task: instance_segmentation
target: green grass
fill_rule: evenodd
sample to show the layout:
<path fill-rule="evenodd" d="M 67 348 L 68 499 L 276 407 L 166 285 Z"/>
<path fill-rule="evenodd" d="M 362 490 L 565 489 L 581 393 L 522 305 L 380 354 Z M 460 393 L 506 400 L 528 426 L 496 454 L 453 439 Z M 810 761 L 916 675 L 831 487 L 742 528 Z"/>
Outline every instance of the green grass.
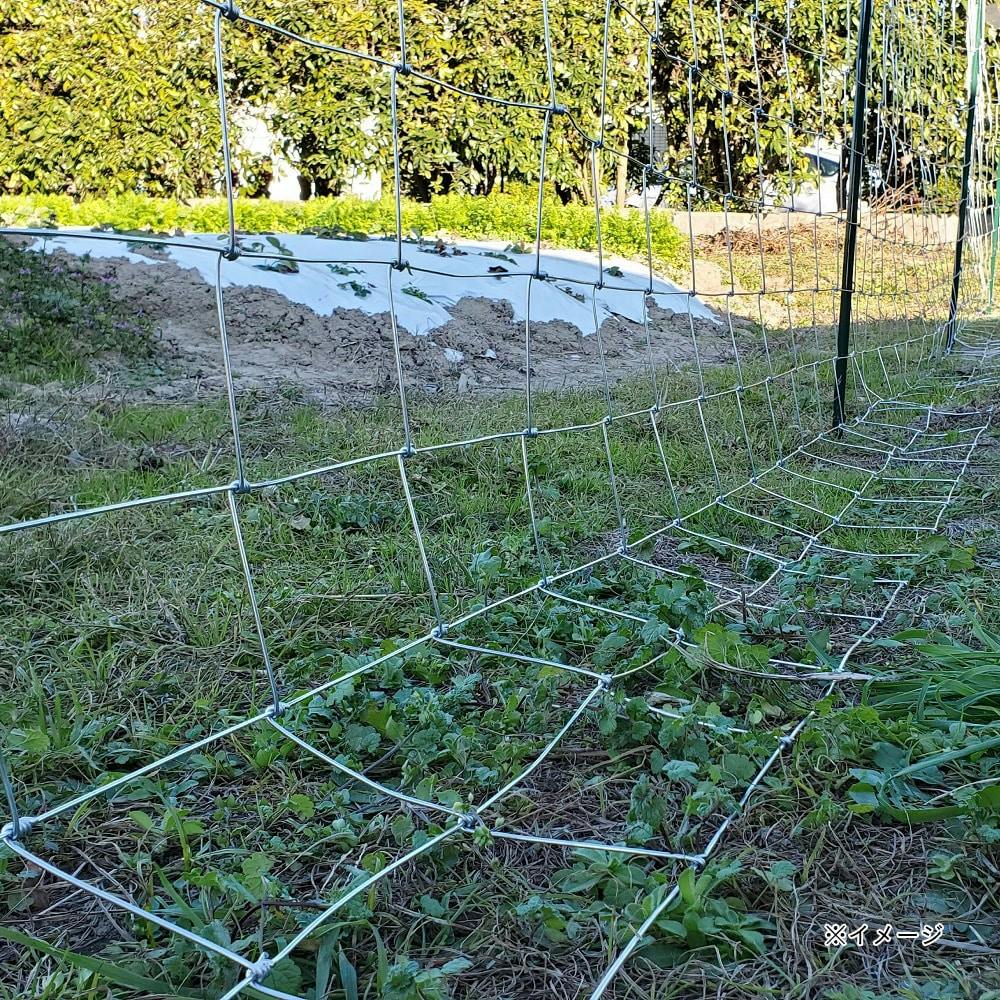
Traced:
<path fill-rule="evenodd" d="M 524 845 L 479 833 L 452 838 L 357 897 L 273 973 L 269 986 L 335 1000 L 577 995 L 678 877 L 684 890 L 614 986 L 613 997 L 984 997 L 997 987 L 996 863 L 998 820 L 997 561 L 976 554 L 975 541 L 995 531 L 995 470 L 979 467 L 953 515 L 968 527 L 949 539 L 916 540 L 892 522 L 823 536 L 871 557 L 813 556 L 767 594 L 776 611 L 708 621 L 709 578 L 766 578 L 774 563 L 692 536 L 649 542 L 636 553 L 684 570 L 673 579 L 618 560 L 560 583 L 562 593 L 635 616 L 613 618 L 546 595 L 513 600 L 455 633 L 465 642 L 622 675 L 612 692 L 600 694 L 536 774 L 483 818 L 504 828 L 697 853 L 783 735 L 819 700 L 818 715 L 701 874 L 639 857 Z M 238 496 L 238 509 L 270 654 L 287 702 L 377 656 L 381 666 L 295 703 L 279 721 L 322 751 L 382 783 L 460 812 L 524 770 L 593 686 L 587 676 L 429 642 L 393 656 L 404 640 L 426 635 L 436 620 L 395 457 Z M 269 693 L 228 510 L 223 496 L 147 507 L 0 536 L 0 722 L 19 797 L 29 815 L 265 708 Z M 446 813 L 406 808 L 345 777 L 262 722 L 38 828 L 27 843 L 51 860 L 202 935 L 252 956 L 287 940 L 329 900 L 443 829 Z M 76 307 L 50 305 L 63 276 L 8 252 L 0 261 L 0 281 L 17 281 L 32 325 L 16 325 L 2 385 L 7 409 L 23 418 L 0 450 L 0 516 L 5 521 L 232 480 L 236 465 L 224 400 L 165 401 L 105 392 L 96 404 L 81 384 L 112 349 L 130 385 L 146 377 L 152 341 L 97 343 L 85 324 L 95 314 L 119 322 L 107 289 L 82 281 Z M 600 427 L 527 440 L 542 557 L 526 510 L 520 439 L 414 454 L 404 464 L 443 615 L 449 620 L 616 547 L 618 525 Z M 145 922 L 103 911 L 0 852 L 1 998 L 215 997 L 235 980 L 232 966 Z M 256 480 L 401 445 L 398 400 L 333 411 L 293 393 L 240 392 L 239 413 L 249 476 Z M 762 388 L 742 394 L 749 455 L 732 396 L 702 405 L 719 479 L 729 490 L 801 443 L 791 412 L 817 430 L 827 421 L 828 369 L 818 385 L 782 377 L 767 385 L 780 420 L 776 442 Z M 818 487 L 779 469 L 759 480 L 786 501 L 746 488 L 733 503 L 777 522 L 773 528 L 714 507 L 691 522 L 701 532 L 793 560 L 823 518 L 800 504 L 834 513 L 870 473 L 799 462 L 827 483 Z M 851 666 L 874 677 L 824 697 L 825 684 L 778 683 L 736 672 L 780 657 L 822 671 L 847 645 L 823 630 L 822 610 L 879 610 L 886 593 L 874 578 L 891 567 L 911 584 L 884 628 Z M 630 540 L 664 527 L 676 515 L 647 413 L 607 427 L 619 498 Z M 521 400 L 414 397 L 411 416 L 418 446 L 524 426 Z M 666 407 L 656 419 L 683 513 L 701 508 L 718 492 L 695 406 Z M 942 918 L 955 945 L 891 952 L 877 970 L 872 952 L 825 950 L 820 924 L 835 919 L 910 927 Z M 543 428 L 599 419 L 603 400 L 589 391 L 539 394 Z M 663 377 L 669 403 L 699 393 L 691 372 Z M 649 395 L 639 379 L 614 386 L 620 413 Z M 702 654 L 685 658 L 666 645 L 669 628 L 683 628 Z M 734 384 L 731 366 L 706 371 L 707 391 Z M 761 357 L 748 359 L 744 384 L 768 372 Z M 902 547 L 915 553 L 903 563 L 878 556 Z M 775 371 L 790 359 L 778 338 Z M 645 698 L 678 717 L 651 715 Z M 947 398 L 943 380 L 925 398 Z"/>
<path fill-rule="evenodd" d="M 0 326 L 0 374 L 21 380 L 38 381 L 49 379 L 78 380 L 92 373 L 92 366 L 106 356 L 121 357 L 134 364 L 150 354 L 151 347 L 151 325 L 144 317 L 131 315 L 116 309 L 100 285 L 85 279 L 83 270 L 66 264 L 53 265 L 34 254 L 19 253 L 5 241 L 0 241 L 0 300 L 3 310 Z"/>

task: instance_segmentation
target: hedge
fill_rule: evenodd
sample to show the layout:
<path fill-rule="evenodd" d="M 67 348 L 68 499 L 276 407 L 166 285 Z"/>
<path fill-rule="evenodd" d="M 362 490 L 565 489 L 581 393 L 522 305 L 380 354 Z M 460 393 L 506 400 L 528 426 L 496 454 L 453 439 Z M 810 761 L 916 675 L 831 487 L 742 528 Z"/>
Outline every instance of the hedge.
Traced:
<path fill-rule="evenodd" d="M 118 230 L 147 230 L 162 232 L 220 233 L 227 228 L 226 202 L 221 198 L 188 202 L 131 195 L 113 198 L 76 200 L 64 195 L 0 196 L 0 221 L 8 226 L 112 227 Z M 403 235 L 449 235 L 475 239 L 494 239 L 529 243 L 535 241 L 536 196 L 527 188 L 511 193 L 477 196 L 452 194 L 432 197 L 429 202 L 403 201 Z M 395 210 L 392 198 L 372 202 L 350 197 L 325 197 L 296 203 L 251 199 L 237 199 L 237 225 L 243 232 L 299 233 L 314 229 L 380 235 L 395 233 Z M 548 245 L 589 250 L 597 248 L 594 208 L 576 203 L 564 205 L 554 195 L 544 200 L 542 239 Z M 645 256 L 647 246 L 645 222 L 642 212 L 602 210 L 602 240 L 605 250 L 628 257 Z M 655 212 L 651 214 L 652 252 L 659 265 L 680 264 L 686 245 L 667 212 Z"/>

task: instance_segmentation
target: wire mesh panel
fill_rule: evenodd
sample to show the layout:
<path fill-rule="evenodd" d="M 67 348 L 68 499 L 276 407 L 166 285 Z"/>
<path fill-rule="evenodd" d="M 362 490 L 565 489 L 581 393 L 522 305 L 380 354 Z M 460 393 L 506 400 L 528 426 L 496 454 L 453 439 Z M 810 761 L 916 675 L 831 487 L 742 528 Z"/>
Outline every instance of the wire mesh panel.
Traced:
<path fill-rule="evenodd" d="M 468 864 L 471 886 L 528 865 L 556 895 L 573 857 L 620 867 L 626 888 L 601 900 L 595 967 L 570 969 L 569 995 L 603 997 L 678 895 L 683 871 L 703 868 L 835 685 L 855 678 L 854 660 L 890 627 L 926 538 L 936 533 L 991 422 L 975 401 L 997 348 L 975 318 L 993 298 L 996 258 L 996 62 L 963 8 L 940 0 L 826 6 L 817 21 L 792 1 L 669 5 L 607 1 L 579 25 L 561 3 L 531 2 L 517 15 L 525 45 L 504 50 L 515 71 L 497 80 L 464 63 L 444 78 L 427 72 L 440 28 L 425 5 L 398 0 L 395 43 L 305 35 L 281 4 L 204 1 L 190 16 L 211 19 L 228 227 L 219 240 L 131 235 L 145 248 L 190 247 L 209 262 L 205 303 L 224 414 L 212 459 L 179 482 L 154 474 L 129 495 L 56 483 L 0 525 L 10 625 L 36 615 L 44 636 L 8 650 L 12 682 L 51 691 L 45 667 L 85 653 L 71 718 L 108 717 L 99 688 L 121 688 L 131 708 L 89 734 L 69 792 L 43 765 L 52 737 L 12 726 L 1 759 L 8 814 L 1 841 L 29 865 L 147 928 L 151 943 L 175 936 L 190 946 L 191 975 L 220 996 L 302 997 L 315 986 L 286 976 L 292 958 L 318 977 L 317 947 L 364 903 L 371 940 L 354 941 L 351 956 L 380 947 L 379 913 L 426 897 L 440 868 Z M 336 66 L 360 108 L 386 108 L 393 194 L 390 238 L 325 258 L 322 242 L 283 245 L 241 231 L 229 107 L 239 87 L 227 52 L 244 41 Z M 410 240 L 402 221 L 407 151 L 431 142 L 412 110 L 431 101 L 474 131 L 513 120 L 535 140 L 521 151 L 537 187 L 533 245 L 473 254 Z M 350 328 L 337 333 L 352 375 L 282 409 L 247 378 L 249 328 L 228 277 L 245 264 L 265 271 L 293 264 L 317 281 L 354 282 L 382 303 L 375 345 L 359 358 Z M 400 321 L 413 299 L 461 278 L 514 305 L 500 352 L 504 377 L 461 411 L 463 434 L 446 417 L 455 399 L 429 395 L 420 342 Z M 594 249 L 583 273 L 544 246 L 553 164 L 572 148 L 587 180 Z M 259 932 L 192 917 L 189 893 L 238 876 L 257 885 L 272 911 Z M 151 712 L 141 689 L 158 664 L 120 654 L 119 632 L 142 631 L 189 658 L 187 679 Z M 621 215 L 607 204 L 602 177 L 635 184 L 648 247 L 642 269 L 625 272 L 607 250 Z M 46 550 L 57 538 L 89 613 L 64 622 L 46 606 Z M 191 608 L 171 596 L 177 536 L 197 537 L 212 599 Z M 652 244 L 668 204 L 687 242 L 668 306 Z M 121 856 L 79 867 L 70 849 L 86 829 L 115 830 Z M 950 317 L 958 203 L 970 211 L 956 317 Z M 564 342 L 538 303 L 554 289 L 582 331 Z M 255 838 L 227 854 L 227 817 L 255 814 Z M 301 336 L 291 384 L 305 380 L 321 341 Z M 567 73 L 585 51 L 601 72 L 575 86 Z M 831 428 L 838 360 L 845 377 L 844 420 Z M 535 892 L 510 919 L 533 919 L 553 904 Z M 656 872 L 655 893 L 630 892 L 629 871 Z M 975 109 L 973 159 L 964 163 L 960 130 Z M 306 429 L 310 447 L 289 461 L 285 438 Z M 628 73 L 644 84 L 638 106 L 616 83 Z M 5 230 L 72 248 L 74 235 Z M 702 137 L 707 107 L 719 112 L 718 135 Z M 815 81 L 819 99 L 801 107 L 803 80 Z M 702 232 L 705 205 L 718 207 L 719 225 Z M 714 793 L 695 786 L 700 773 L 717 775 Z M 214 843 L 206 871 L 193 844 Z M 501 961 L 497 987 L 518 993 Z M 946 356 L 949 319 L 957 319 L 955 350 Z M 107 658 L 94 636 L 113 627 Z M 458 987 L 472 995 L 486 965 Z M 611 781 L 601 764 L 627 760 Z M 166 802 L 162 821 L 145 804 Z M 496 964 L 496 941 L 479 943 Z"/>

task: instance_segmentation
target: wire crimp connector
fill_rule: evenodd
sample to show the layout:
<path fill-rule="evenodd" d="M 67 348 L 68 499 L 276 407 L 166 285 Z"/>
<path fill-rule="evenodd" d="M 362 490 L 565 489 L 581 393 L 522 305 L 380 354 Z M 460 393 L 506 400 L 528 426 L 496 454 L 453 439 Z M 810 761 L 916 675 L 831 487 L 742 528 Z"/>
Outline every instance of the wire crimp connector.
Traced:
<path fill-rule="evenodd" d="M 464 813 L 459 820 L 459 825 L 462 830 L 466 832 L 473 832 L 481 827 L 485 827 L 484 822 L 478 813 L 474 808 L 470 808 L 468 812 Z"/>
<path fill-rule="evenodd" d="M 248 970 L 252 982 L 257 983 L 261 982 L 269 976 L 273 968 L 273 964 L 265 951 L 257 961 Z"/>
<path fill-rule="evenodd" d="M 19 840 L 21 837 L 29 833 L 36 821 L 34 817 L 28 816 L 21 816 L 16 822 L 12 820 L 0 827 L 0 842 L 11 842 Z"/>

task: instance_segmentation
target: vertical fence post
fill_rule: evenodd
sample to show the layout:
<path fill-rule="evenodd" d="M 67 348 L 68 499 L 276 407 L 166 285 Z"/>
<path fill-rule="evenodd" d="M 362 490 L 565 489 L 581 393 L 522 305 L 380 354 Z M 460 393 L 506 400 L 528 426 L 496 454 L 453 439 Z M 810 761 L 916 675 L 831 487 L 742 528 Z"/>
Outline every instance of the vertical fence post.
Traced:
<path fill-rule="evenodd" d="M 967 104 L 966 127 L 960 198 L 958 206 L 958 225 L 949 313 L 945 334 L 945 350 L 950 352 L 954 346 L 957 330 L 957 319 L 962 270 L 964 242 L 966 238 L 970 180 L 972 163 L 978 92 L 980 61 L 980 51 L 982 46 L 984 3 L 970 0 L 968 17 L 975 19 L 972 32 L 969 73 L 967 87 Z"/>
<path fill-rule="evenodd" d="M 988 307 L 993 308 L 997 267 L 998 249 L 998 234 L 1000 234 L 1000 158 L 998 158 L 996 169 L 996 180 L 993 204 L 991 230 L 991 245 L 990 272 L 988 288 Z"/>
<path fill-rule="evenodd" d="M 867 110 L 867 81 L 870 58 L 870 39 L 874 0 L 860 0 L 860 13 L 855 71 L 856 80 L 848 174 L 847 203 L 847 225 L 844 244 L 840 293 L 835 382 L 833 426 L 837 428 L 843 424 L 845 417 L 848 362 L 857 241 L 860 209 L 861 181 L 864 164 L 865 138 L 865 125 Z"/>

